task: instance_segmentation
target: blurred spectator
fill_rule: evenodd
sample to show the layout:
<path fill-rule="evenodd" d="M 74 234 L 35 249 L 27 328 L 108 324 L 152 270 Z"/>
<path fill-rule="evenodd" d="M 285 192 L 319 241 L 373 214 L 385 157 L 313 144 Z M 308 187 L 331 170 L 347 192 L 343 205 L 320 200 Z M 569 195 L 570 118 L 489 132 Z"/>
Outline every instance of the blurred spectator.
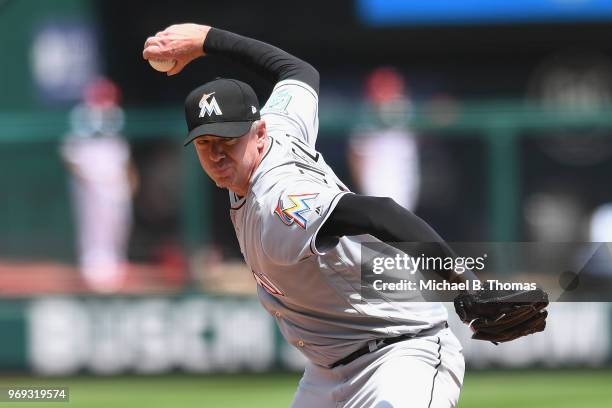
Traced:
<path fill-rule="evenodd" d="M 349 148 L 349 168 L 360 192 L 369 195 L 390 197 L 408 210 L 414 210 L 417 204 L 419 192 L 420 175 L 417 143 L 412 133 L 405 125 L 411 104 L 406 83 L 398 72 L 393 68 L 383 67 L 375 70 L 366 78 L 365 87 L 366 105 L 374 116 L 372 121 L 360 125 L 352 132 Z"/>
<path fill-rule="evenodd" d="M 590 241 L 604 244 L 592 258 L 586 271 L 592 274 L 607 277 L 608 288 L 612 286 L 610 279 L 612 276 L 612 247 L 610 243 L 612 243 L 612 203 L 604 203 L 596 208 L 593 213 L 590 220 Z"/>
<path fill-rule="evenodd" d="M 524 212 L 527 223 L 528 240 L 543 242 L 553 242 L 577 240 L 581 240 L 585 238 L 581 232 L 582 226 L 582 220 L 585 213 L 579 199 L 571 192 L 552 190 L 554 191 L 536 193 L 526 197 L 524 201 Z"/>
<path fill-rule="evenodd" d="M 590 241 L 595 242 L 604 242 L 608 243 L 612 242 L 612 203 L 605 203 L 596 208 L 592 215 L 590 223 Z"/>
<path fill-rule="evenodd" d="M 120 90 L 114 83 L 105 78 L 99 78 L 88 85 L 85 90 L 83 102 L 73 108 L 70 115 L 71 131 L 65 138 L 61 147 L 61 154 L 71 174 L 71 183 L 78 238 L 78 254 L 81 273 L 88 286 L 93 290 L 100 292 L 112 292 L 121 288 L 125 274 L 128 240 L 132 222 L 132 209 L 131 196 L 135 186 L 135 173 L 131 164 L 129 146 L 120 134 L 124 123 L 124 113 L 119 105 Z"/>

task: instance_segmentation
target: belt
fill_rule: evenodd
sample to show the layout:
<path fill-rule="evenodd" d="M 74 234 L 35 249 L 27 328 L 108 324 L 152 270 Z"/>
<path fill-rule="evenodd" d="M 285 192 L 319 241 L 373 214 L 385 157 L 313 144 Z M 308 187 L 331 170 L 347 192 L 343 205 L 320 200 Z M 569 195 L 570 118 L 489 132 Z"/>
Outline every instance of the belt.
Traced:
<path fill-rule="evenodd" d="M 425 336 L 436 333 L 438 331 L 448 327 L 448 322 L 444 322 L 430 328 L 413 334 L 407 334 L 399 336 L 368 341 L 367 345 L 361 348 L 341 359 L 332 364 L 329 368 L 335 368 L 335 367 L 348 364 L 362 356 L 383 348 L 389 345 L 417 337 Z"/>

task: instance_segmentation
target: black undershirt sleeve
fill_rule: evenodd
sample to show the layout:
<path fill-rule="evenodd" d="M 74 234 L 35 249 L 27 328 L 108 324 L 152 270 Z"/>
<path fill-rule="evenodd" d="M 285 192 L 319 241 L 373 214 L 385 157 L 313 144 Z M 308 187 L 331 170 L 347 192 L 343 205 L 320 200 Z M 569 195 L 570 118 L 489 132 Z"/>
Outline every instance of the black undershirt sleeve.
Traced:
<path fill-rule="evenodd" d="M 267 79 L 275 83 L 287 79 L 296 79 L 309 85 L 319 94 L 319 73 L 314 67 L 302 60 L 272 45 L 217 28 L 211 28 L 204 42 L 204 53 L 214 55 L 221 55 L 240 63 L 252 69 Z"/>
<path fill-rule="evenodd" d="M 434 230 L 424 221 L 413 213 L 405 209 L 390 198 L 366 196 L 355 194 L 345 194 L 340 199 L 336 206 L 318 233 L 316 243 L 344 236 L 370 234 L 378 239 L 402 250 L 401 246 L 395 244 L 404 242 L 417 243 L 418 253 L 433 257 L 455 257 L 454 252 Z M 470 270 L 459 275 L 452 271 L 442 269 L 434 271 L 440 276 L 452 282 L 478 279 Z"/>

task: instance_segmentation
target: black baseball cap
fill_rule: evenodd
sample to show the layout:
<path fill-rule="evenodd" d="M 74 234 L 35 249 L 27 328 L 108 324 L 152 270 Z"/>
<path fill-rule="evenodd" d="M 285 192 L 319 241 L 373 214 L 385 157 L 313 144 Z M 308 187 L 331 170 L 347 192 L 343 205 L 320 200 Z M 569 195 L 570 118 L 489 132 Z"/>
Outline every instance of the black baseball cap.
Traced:
<path fill-rule="evenodd" d="M 253 122 L 260 119 L 259 104 L 257 97 L 253 89 L 246 83 L 233 79 L 220 78 L 202 85 L 190 92 L 185 101 L 185 116 L 189 133 L 184 143 L 185 147 L 196 138 L 205 135 L 210 135 L 228 138 L 237 138 L 248 132 Z"/>

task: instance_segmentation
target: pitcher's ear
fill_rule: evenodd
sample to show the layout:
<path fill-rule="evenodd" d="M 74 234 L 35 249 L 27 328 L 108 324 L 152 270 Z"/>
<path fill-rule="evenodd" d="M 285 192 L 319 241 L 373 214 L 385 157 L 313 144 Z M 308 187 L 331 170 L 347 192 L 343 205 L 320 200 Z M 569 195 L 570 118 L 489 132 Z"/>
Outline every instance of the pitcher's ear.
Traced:
<path fill-rule="evenodd" d="M 267 133 L 266 128 L 266 124 L 264 120 L 260 119 L 257 124 L 256 131 L 258 141 L 263 141 L 266 137 Z"/>

